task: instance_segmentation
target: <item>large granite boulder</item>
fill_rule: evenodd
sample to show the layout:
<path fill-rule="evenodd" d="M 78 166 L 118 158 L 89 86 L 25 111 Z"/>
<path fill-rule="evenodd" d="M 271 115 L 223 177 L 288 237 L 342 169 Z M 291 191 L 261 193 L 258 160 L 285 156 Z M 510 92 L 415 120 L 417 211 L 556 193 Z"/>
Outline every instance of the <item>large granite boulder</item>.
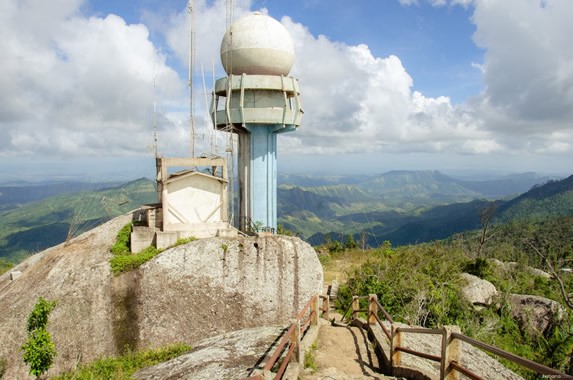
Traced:
<path fill-rule="evenodd" d="M 555 301 L 542 297 L 530 295 L 511 294 L 510 299 L 512 315 L 517 321 L 521 329 L 530 333 L 537 334 L 546 334 L 553 326 L 564 318 L 566 314 L 566 310 L 562 305 Z"/>
<path fill-rule="evenodd" d="M 277 339 L 284 331 L 281 327 L 260 327 L 240 330 L 205 339 L 197 343 L 191 352 L 166 362 L 140 370 L 133 377 L 139 380 L 190 379 L 198 380 L 227 379 L 242 379 L 253 375 L 255 370 L 262 370 L 264 363 L 260 360 L 268 354 L 268 349 L 276 347 Z M 259 362 L 259 368 L 254 367 Z"/>
<path fill-rule="evenodd" d="M 490 306 L 495 296 L 497 295 L 497 291 L 494 285 L 488 281 L 467 273 L 463 273 L 459 276 L 468 283 L 462 288 L 462 293 L 465 299 L 474 305 L 479 306 Z"/>

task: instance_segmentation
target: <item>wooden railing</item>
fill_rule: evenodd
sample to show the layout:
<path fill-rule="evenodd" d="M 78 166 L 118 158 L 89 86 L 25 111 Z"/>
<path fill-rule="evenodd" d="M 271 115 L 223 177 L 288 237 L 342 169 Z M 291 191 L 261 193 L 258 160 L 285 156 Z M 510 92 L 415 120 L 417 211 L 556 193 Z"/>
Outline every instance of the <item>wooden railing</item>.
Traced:
<path fill-rule="evenodd" d="M 329 301 L 328 297 L 316 294 L 312 297 L 298 314 L 296 318 L 291 323 L 271 356 L 264 366 L 262 374 L 260 373 L 245 379 L 260 380 L 272 379 L 277 380 L 282 379 L 289 363 L 293 362 L 298 363 L 303 363 L 303 354 L 301 348 L 301 340 L 311 326 L 318 325 L 318 320 L 321 311 L 324 313 L 329 311 Z M 283 359 L 275 373 L 271 371 L 282 357 Z M 323 300 L 321 308 L 319 305 L 321 298 Z"/>
<path fill-rule="evenodd" d="M 461 334 L 457 326 L 447 326 L 441 329 L 432 329 L 417 327 L 398 327 L 392 318 L 378 301 L 377 295 L 372 294 L 368 296 L 354 296 L 350 305 L 344 314 L 343 319 L 350 310 L 353 320 L 358 319 L 360 313 L 367 313 L 368 324 L 379 326 L 387 339 L 390 347 L 388 354 L 391 372 L 402 366 L 402 353 L 417 356 L 440 364 L 440 372 L 439 379 L 458 379 L 461 373 L 471 379 L 483 379 L 479 375 L 462 365 L 462 342 L 510 361 L 548 378 L 573 379 L 573 377 L 551 368 L 513 354 Z M 301 341 L 311 326 L 317 326 L 321 311 L 323 317 L 328 319 L 329 303 L 329 296 L 313 295 L 291 323 L 263 368 L 262 373 L 258 373 L 244 380 L 264 380 L 271 379 L 278 380 L 282 379 L 289 364 L 292 363 L 301 364 L 303 360 Z M 406 334 L 427 334 L 441 337 L 440 356 L 420 351 L 404 346 Z M 360 309 L 360 300 L 368 300 L 368 308 Z M 381 313 L 384 321 L 379 317 Z M 319 307 L 321 299 L 323 304 Z M 279 367 L 273 372 L 275 366 Z"/>
<path fill-rule="evenodd" d="M 551 368 L 513 354 L 461 334 L 456 326 L 447 326 L 441 329 L 436 329 L 401 327 L 396 327 L 391 317 L 384 309 L 378 300 L 377 295 L 373 294 L 365 297 L 354 296 L 348 310 L 352 309 L 352 318 L 357 320 L 359 312 L 367 312 L 369 325 L 379 324 L 390 344 L 389 358 L 392 371 L 401 365 L 401 353 L 405 353 L 440 363 L 440 379 L 458 379 L 460 373 L 472 379 L 483 379 L 480 376 L 461 364 L 462 352 L 461 342 L 464 342 L 482 350 L 501 357 L 546 377 L 573 379 L 573 377 Z M 435 355 L 418 351 L 404 346 L 404 338 L 405 334 L 420 334 L 441 335 L 441 356 Z M 368 299 L 368 309 L 360 309 L 360 299 Z M 383 323 L 379 316 L 380 311 L 382 313 L 386 322 L 390 325 L 390 329 Z"/>

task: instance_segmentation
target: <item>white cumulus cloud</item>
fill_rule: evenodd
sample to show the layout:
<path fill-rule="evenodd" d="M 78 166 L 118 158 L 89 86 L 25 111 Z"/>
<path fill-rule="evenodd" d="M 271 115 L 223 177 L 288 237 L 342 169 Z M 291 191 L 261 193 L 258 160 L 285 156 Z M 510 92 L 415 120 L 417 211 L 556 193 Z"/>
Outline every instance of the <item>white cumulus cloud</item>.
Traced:
<path fill-rule="evenodd" d="M 81 2 L 60 0 L 44 2 L 5 0 L 0 13 L 0 50 L 4 52 L 0 64 L 0 86 L 3 90 L 0 96 L 0 127 L 3 137 L 0 146 L 0 156 L 43 154 L 52 156 L 119 155 L 140 154 L 152 141 L 151 117 L 154 93 L 153 80 L 157 79 L 157 95 L 165 100 L 177 102 L 182 93 L 181 83 L 176 72 L 166 65 L 164 56 L 150 42 L 148 28 L 142 24 L 127 24 L 120 16 L 84 17 L 79 10 Z"/>

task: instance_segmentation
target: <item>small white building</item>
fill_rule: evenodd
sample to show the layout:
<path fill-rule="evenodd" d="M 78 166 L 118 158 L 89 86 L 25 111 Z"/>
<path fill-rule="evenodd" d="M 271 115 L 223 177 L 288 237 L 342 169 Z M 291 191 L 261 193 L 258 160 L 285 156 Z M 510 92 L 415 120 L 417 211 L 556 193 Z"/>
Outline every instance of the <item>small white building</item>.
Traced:
<path fill-rule="evenodd" d="M 165 158 L 157 157 L 157 189 L 159 203 L 144 206 L 134 214 L 134 224 L 131 236 L 131 252 L 138 252 L 152 244 L 161 249 L 171 246 L 179 239 L 190 237 L 202 238 L 220 236 L 236 236 L 237 231 L 229 224 L 227 195 L 228 185 L 226 161 L 222 158 Z M 168 167 L 191 167 L 195 169 L 188 169 L 169 174 Z M 197 170 L 196 167 L 208 167 L 207 173 Z"/>

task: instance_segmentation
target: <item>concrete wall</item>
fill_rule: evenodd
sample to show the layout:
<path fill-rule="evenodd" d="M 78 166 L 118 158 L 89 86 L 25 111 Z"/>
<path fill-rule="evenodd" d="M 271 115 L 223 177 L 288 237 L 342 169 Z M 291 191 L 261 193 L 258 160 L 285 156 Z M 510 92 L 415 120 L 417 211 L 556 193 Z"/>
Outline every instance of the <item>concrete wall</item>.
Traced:
<path fill-rule="evenodd" d="M 173 230 L 179 224 L 192 224 L 210 222 L 218 222 L 222 220 L 221 215 L 221 207 L 223 188 L 223 184 L 218 180 L 198 175 L 189 176 L 178 178 L 166 184 L 167 196 L 164 205 L 165 219 L 164 230 Z"/>

